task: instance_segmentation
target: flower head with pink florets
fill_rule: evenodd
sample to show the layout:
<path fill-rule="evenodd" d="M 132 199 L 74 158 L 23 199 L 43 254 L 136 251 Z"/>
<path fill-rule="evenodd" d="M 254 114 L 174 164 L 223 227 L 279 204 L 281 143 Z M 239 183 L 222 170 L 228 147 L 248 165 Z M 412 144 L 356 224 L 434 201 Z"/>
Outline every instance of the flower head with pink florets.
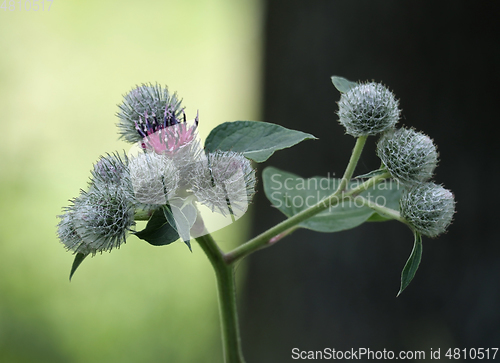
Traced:
<path fill-rule="evenodd" d="M 180 168 L 184 169 L 187 164 L 198 162 L 203 153 L 200 144 L 197 131 L 199 120 L 198 113 L 193 121 L 187 121 L 185 112 L 176 93 L 170 95 L 168 88 L 150 84 L 144 84 L 135 88 L 124 96 L 124 102 L 119 106 L 120 112 L 116 115 L 120 118 L 119 126 L 121 137 L 127 141 L 138 144 L 145 152 L 154 152 L 168 157 Z"/>

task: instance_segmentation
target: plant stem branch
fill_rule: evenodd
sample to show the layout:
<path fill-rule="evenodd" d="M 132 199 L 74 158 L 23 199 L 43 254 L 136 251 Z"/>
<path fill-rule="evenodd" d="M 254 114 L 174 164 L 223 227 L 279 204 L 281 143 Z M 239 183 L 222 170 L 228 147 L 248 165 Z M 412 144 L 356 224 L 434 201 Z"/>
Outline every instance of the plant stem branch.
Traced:
<path fill-rule="evenodd" d="M 222 334 L 224 361 L 226 363 L 245 363 L 242 351 L 237 312 L 236 290 L 234 266 L 226 263 L 224 259 L 224 255 L 210 234 L 205 235 L 197 238 L 195 238 L 209 259 L 214 269 L 217 281 Z"/>
<path fill-rule="evenodd" d="M 357 187 L 348 191 L 345 190 L 357 164 L 367 137 L 358 138 L 349 162 L 341 182 L 339 186 L 335 192 L 327 198 L 292 216 L 229 252 L 224 255 L 226 263 L 233 263 L 258 250 L 270 246 L 275 242 L 274 238 L 287 230 L 296 228 L 297 225 L 319 213 L 338 204 L 344 200 L 358 195 L 362 192 L 372 187 L 379 182 L 390 177 L 389 173 L 382 174 L 369 179 Z"/>
<path fill-rule="evenodd" d="M 153 211 L 146 211 L 141 209 L 137 209 L 136 211 L 135 209 L 134 220 L 139 221 L 148 221 L 151 217 L 153 213 Z"/>
<path fill-rule="evenodd" d="M 399 211 L 389 208 L 382 206 L 367 199 L 361 196 L 356 196 L 353 200 L 357 203 L 362 203 L 363 205 L 368 207 L 374 210 L 381 215 L 391 219 L 393 219 L 405 224 L 408 224 L 406 220 L 405 219 L 401 217 Z"/>
<path fill-rule="evenodd" d="M 357 138 L 356 143 L 352 152 L 350 159 L 343 176 L 340 184 L 337 191 L 341 191 L 345 190 L 352 176 L 357 165 L 363 149 L 367 139 L 367 136 L 362 136 Z"/>
<path fill-rule="evenodd" d="M 271 245 L 277 242 L 288 235 L 292 233 L 297 229 L 298 229 L 298 226 L 294 226 L 277 235 L 270 239 L 268 243 Z"/>

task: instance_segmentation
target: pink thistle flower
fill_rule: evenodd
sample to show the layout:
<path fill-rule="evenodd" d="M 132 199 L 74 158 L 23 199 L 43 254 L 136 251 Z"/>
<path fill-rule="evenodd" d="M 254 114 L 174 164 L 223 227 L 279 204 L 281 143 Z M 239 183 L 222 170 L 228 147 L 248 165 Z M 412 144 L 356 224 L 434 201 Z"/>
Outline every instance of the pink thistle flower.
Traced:
<path fill-rule="evenodd" d="M 185 113 L 183 111 L 183 119 L 179 120 L 171 110 L 166 106 L 163 121 L 159 122 L 158 118 L 154 115 L 144 114 L 144 121 L 142 117 L 134 124 L 137 131 L 142 138 L 141 145 L 142 149 L 153 151 L 159 154 L 170 155 L 174 155 L 180 150 L 186 146 L 192 144 L 197 137 L 197 127 L 199 122 L 198 113 L 193 124 L 189 125 L 186 119 Z"/>

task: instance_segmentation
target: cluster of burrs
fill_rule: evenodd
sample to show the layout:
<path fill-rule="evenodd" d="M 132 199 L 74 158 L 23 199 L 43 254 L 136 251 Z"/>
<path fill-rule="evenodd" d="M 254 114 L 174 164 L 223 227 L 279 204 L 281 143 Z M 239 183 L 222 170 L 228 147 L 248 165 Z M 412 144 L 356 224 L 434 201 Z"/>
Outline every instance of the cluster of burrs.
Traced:
<path fill-rule="evenodd" d="M 125 242 L 128 232 L 132 231 L 138 216 L 150 216 L 158 209 L 167 206 L 178 206 L 203 204 L 212 211 L 225 215 L 245 212 L 254 194 L 256 181 L 255 172 L 249 160 L 239 153 L 230 151 L 217 151 L 206 154 L 201 145 L 197 132 L 198 116 L 192 121 L 187 121 L 184 111 L 176 94 L 169 94 L 168 89 L 157 85 L 145 84 L 135 88 L 125 96 L 123 103 L 119 105 L 119 132 L 122 139 L 138 146 L 141 151 L 135 155 L 129 155 L 116 153 L 103 156 L 95 163 L 87 191 L 81 191 L 79 196 L 71 200 L 71 205 L 65 208 L 58 225 L 58 236 L 68 250 L 85 255 L 112 250 Z M 183 239 L 189 237 L 189 231 L 179 232 Z"/>
<path fill-rule="evenodd" d="M 430 181 L 438 162 L 438 154 L 433 140 L 426 135 L 411 128 L 395 128 L 400 116 L 399 102 L 391 91 L 381 84 L 372 82 L 353 84 L 351 88 L 342 94 L 338 104 L 339 108 L 338 113 L 340 123 L 346 128 L 346 132 L 355 137 L 374 135 L 381 133 L 377 146 L 377 154 L 381 160 L 383 169 L 389 172 L 391 176 L 404 186 L 400 202 L 400 212 L 402 217 L 417 231 L 426 236 L 434 237 L 446 231 L 453 218 L 455 211 L 455 201 L 452 192 L 442 186 Z"/>

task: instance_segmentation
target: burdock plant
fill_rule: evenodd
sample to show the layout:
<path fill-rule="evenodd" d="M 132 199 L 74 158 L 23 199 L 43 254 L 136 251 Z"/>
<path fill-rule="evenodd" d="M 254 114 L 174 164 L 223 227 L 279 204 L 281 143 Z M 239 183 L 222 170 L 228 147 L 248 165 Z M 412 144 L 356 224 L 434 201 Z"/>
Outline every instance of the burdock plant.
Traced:
<path fill-rule="evenodd" d="M 437 150 L 432 140 L 427 136 L 410 128 L 395 128 L 400 116 L 399 102 L 388 88 L 378 83 L 355 83 L 340 77 L 332 77 L 333 84 L 341 93 L 338 114 L 340 123 L 348 134 L 357 138 L 342 179 L 316 177 L 307 179 L 272 167 L 264 169 L 262 176 L 265 193 L 272 205 L 285 214 L 285 220 L 230 251 L 223 251 L 211 236 L 212 227 L 204 223 L 202 209 L 217 213 L 234 222 L 246 212 L 255 192 L 256 174 L 252 164 L 266 161 L 276 151 L 290 147 L 305 140 L 317 139 L 310 134 L 269 123 L 249 121 L 226 122 L 212 130 L 202 147 L 198 135 L 199 118 L 188 121 L 180 99 L 165 87 L 149 84 L 138 85 L 125 95 L 117 113 L 119 134 L 126 141 L 138 146 L 139 153 L 105 155 L 98 160 L 91 171 L 90 184 L 63 210 L 58 227 L 58 236 L 66 248 L 75 254 L 70 279 L 85 257 L 121 247 L 130 233 L 154 246 L 164 246 L 181 239 L 190 249 L 192 239 L 196 240 L 213 266 L 218 286 L 224 356 L 226 362 L 244 362 L 239 334 L 234 273 L 235 263 L 252 253 L 274 244 L 298 228 L 305 228 L 322 232 L 333 232 L 353 228 L 367 221 L 397 220 L 409 226 L 415 237 L 413 250 L 402 272 L 398 296 L 413 279 L 420 262 L 422 251 L 422 235 L 433 237 L 445 232 L 455 214 L 455 201 L 451 191 L 431 181 L 437 164 Z M 352 178 L 367 138 L 379 134 L 376 153 L 381 158 L 381 167 L 367 174 Z M 135 229 L 135 220 L 148 220 L 146 227 L 139 231 Z"/>

